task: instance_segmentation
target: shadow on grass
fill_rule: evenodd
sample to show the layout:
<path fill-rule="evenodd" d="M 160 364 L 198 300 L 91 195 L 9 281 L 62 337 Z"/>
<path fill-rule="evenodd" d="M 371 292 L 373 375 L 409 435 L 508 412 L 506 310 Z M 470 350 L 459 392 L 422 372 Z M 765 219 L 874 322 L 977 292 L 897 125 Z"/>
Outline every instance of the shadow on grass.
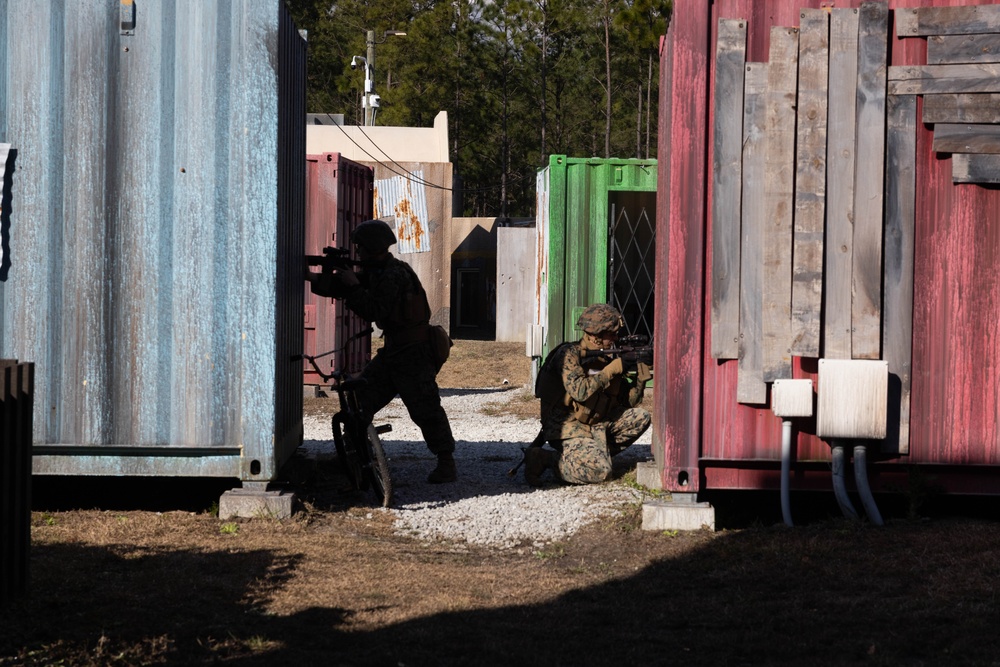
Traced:
<path fill-rule="evenodd" d="M 995 524 L 960 519 L 937 522 L 896 522 L 883 528 L 835 520 L 802 529 L 760 528 L 715 536 L 626 577 L 576 589 L 543 603 L 434 614 L 368 631 L 346 630 L 352 609 L 314 608 L 284 618 L 265 614 L 267 591 L 281 588 L 299 565 L 298 559 L 266 550 L 247 552 L 140 551 L 72 545 L 39 546 L 32 552 L 33 597 L 0 613 L 4 630 L 0 644 L 0 664 L 207 664 L 217 662 L 239 665 L 734 665 L 993 665 L 999 652 L 1000 556 Z M 570 571 L 580 555 L 571 543 L 562 557 L 538 567 Z M 388 568 L 385 577 L 401 576 Z"/>

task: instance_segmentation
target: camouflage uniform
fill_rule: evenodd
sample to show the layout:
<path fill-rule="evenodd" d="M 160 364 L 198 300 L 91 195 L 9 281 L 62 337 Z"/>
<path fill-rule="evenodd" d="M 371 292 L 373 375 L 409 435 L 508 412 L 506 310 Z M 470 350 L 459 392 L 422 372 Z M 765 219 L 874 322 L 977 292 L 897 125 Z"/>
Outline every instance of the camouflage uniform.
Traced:
<path fill-rule="evenodd" d="M 438 368 L 432 356 L 428 340 L 430 308 L 418 278 L 409 265 L 391 255 L 377 266 L 367 266 L 358 274 L 361 284 L 350 290 L 345 299 L 346 306 L 364 319 L 375 323 L 384 333 L 385 345 L 362 371 L 362 377 L 368 380 L 358 393 L 362 406 L 373 416 L 398 394 L 406 407 L 413 422 L 420 428 L 428 448 L 436 455 L 455 451 L 455 442 L 447 415 L 442 406 L 436 376 Z"/>
<path fill-rule="evenodd" d="M 575 484 L 585 484 L 606 481 L 612 472 L 611 458 L 635 442 L 650 427 L 651 419 L 648 411 L 637 406 L 643 399 L 645 384 L 621 374 L 610 379 L 598 371 L 608 364 L 608 359 L 582 361 L 581 348 L 579 342 L 563 344 L 545 363 L 560 373 L 565 394 L 563 401 L 541 400 L 542 435 L 558 452 L 555 466 L 562 481 Z"/>

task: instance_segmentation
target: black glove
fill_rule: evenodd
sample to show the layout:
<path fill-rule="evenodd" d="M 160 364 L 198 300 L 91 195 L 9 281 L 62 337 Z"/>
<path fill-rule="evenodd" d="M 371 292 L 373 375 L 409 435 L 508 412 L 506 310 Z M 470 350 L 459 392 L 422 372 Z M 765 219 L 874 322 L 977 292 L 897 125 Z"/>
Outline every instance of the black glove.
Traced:
<path fill-rule="evenodd" d="M 310 283 L 311 290 L 315 295 L 331 298 L 342 298 L 348 295 L 353 288 L 359 284 L 358 280 L 353 271 L 343 270 L 330 273 L 309 273 L 307 279 Z"/>
<path fill-rule="evenodd" d="M 637 364 L 638 358 L 636 354 L 632 353 L 627 353 L 622 355 L 623 371 L 626 374 L 635 374 L 637 371 Z"/>

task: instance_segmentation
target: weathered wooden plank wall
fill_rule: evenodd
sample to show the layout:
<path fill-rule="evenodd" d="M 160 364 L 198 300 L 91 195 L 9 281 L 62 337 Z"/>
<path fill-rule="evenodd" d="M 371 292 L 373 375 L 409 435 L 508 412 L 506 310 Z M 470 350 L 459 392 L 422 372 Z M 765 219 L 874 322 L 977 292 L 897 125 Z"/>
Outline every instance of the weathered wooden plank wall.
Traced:
<path fill-rule="evenodd" d="M 880 359 L 881 298 L 884 160 L 888 13 L 887 4 L 867 2 L 861 5 L 859 18 L 856 157 L 855 186 L 851 357 L 855 359 Z"/>
<path fill-rule="evenodd" d="M 794 164 L 798 51 L 798 29 L 776 26 L 771 29 L 767 98 L 767 153 L 764 176 L 764 188 L 766 200 L 766 222 L 764 228 L 763 307 L 763 345 L 764 379 L 768 382 L 778 378 L 791 377 L 791 246 L 794 203 Z"/>
<path fill-rule="evenodd" d="M 916 150 L 916 98 L 912 96 L 893 96 L 888 98 L 887 115 L 887 135 L 884 287 L 885 297 L 883 340 L 884 357 L 888 364 L 889 379 L 887 443 L 895 443 L 896 452 L 903 455 L 909 451 L 909 436 L 912 353 L 913 268 L 916 185 L 915 176 Z"/>
<path fill-rule="evenodd" d="M 952 156 L 953 164 L 952 178 L 955 183 L 971 183 L 994 184 L 1000 183 L 1000 155 L 992 154 L 957 154 Z"/>
<path fill-rule="evenodd" d="M 800 41 L 797 125 L 794 230 L 792 258 L 792 332 L 791 353 L 798 356 L 818 357 L 820 350 L 825 206 L 826 200 L 827 101 L 829 62 L 829 13 L 823 10 L 803 9 L 800 18 Z"/>
<path fill-rule="evenodd" d="M 890 371 L 889 419 L 885 452 L 909 456 L 890 460 L 915 464 L 1000 465 L 1000 238 L 1000 190 L 955 184 L 964 178 L 997 178 L 996 154 L 940 153 L 934 150 L 934 130 L 941 124 L 993 123 L 1000 80 L 988 37 L 965 38 L 979 48 L 943 37 L 991 27 L 996 8 L 979 1 L 971 26 L 955 26 L 956 14 L 940 19 L 950 7 L 925 8 L 919 0 L 888 0 L 889 15 L 899 37 L 906 37 L 907 13 L 913 13 L 916 39 L 887 39 L 889 69 L 882 103 L 886 119 L 884 169 L 876 194 L 884 203 L 884 235 L 881 239 L 881 330 L 876 344 Z M 659 356 L 660 366 L 679 365 L 685 383 L 701 378 L 699 396 L 678 396 L 673 389 L 692 385 L 677 383 L 661 398 L 684 403 L 658 412 L 654 422 L 654 453 L 676 463 L 663 469 L 665 489 L 695 491 L 701 483 L 717 488 L 760 488 L 777 484 L 777 477 L 761 467 L 761 460 L 777 460 L 781 422 L 767 410 L 767 383 L 751 381 L 753 342 L 745 339 L 753 320 L 741 321 L 738 364 L 712 357 L 709 341 L 702 347 L 677 345 L 697 334 L 711 338 L 712 272 L 703 273 L 701 323 L 686 304 L 666 314 L 673 341 Z M 850 294 L 856 241 L 852 229 L 858 124 L 856 65 L 843 68 L 843 58 L 857 58 L 861 1 L 830 10 L 829 103 L 827 114 L 826 225 L 820 355 L 853 358 Z M 718 19 L 745 19 L 747 23 L 741 225 L 741 293 L 753 289 L 753 268 L 744 266 L 752 246 L 748 224 L 753 203 L 747 185 L 758 182 L 748 168 L 761 144 L 750 145 L 751 71 L 769 66 L 771 26 L 800 27 L 800 48 L 806 48 L 802 8 L 820 8 L 813 0 L 717 0 L 707 6 L 695 0 L 678 0 L 674 18 L 685 59 L 715 64 L 715 32 Z M 687 300 L 698 287 L 690 271 L 699 252 L 711 260 L 716 240 L 695 230 L 692 215 L 700 210 L 692 199 L 708 200 L 710 218 L 716 193 L 697 189 L 698 152 L 679 157 L 676 147 L 659 183 L 673 192 L 663 225 L 670 227 L 670 258 L 683 258 L 683 279 L 674 281 L 672 296 Z M 670 95 L 683 101 L 684 112 L 661 124 L 661 136 L 685 142 L 699 131 L 697 116 L 690 113 L 704 89 L 713 110 L 713 76 L 680 80 L 675 71 Z M 798 465 L 828 459 L 828 446 L 806 426 L 794 435 Z M 843 331 L 837 331 L 833 284 L 838 255 L 846 268 L 847 288 L 835 292 L 847 298 Z M 997 482 L 963 468 L 969 482 L 962 491 L 1000 492 Z M 791 376 L 816 378 L 817 359 L 792 355 Z M 923 10 L 934 10 L 947 33 L 934 33 Z M 843 220 L 846 237 L 835 242 L 836 221 Z M 701 466 L 701 479 L 691 485 L 694 461 Z M 693 354 L 703 354 L 700 370 L 689 366 Z M 740 319 L 753 317 L 741 298 Z M 956 5 L 962 0 L 930 0 L 934 5 Z M 702 171 L 711 174 L 712 145 Z M 875 487 L 886 466 L 872 470 Z M 808 486 L 805 477 L 796 476 L 792 484 Z M 805 105 L 799 100 L 799 123 Z M 678 485 L 680 471 L 687 483 Z"/>
<path fill-rule="evenodd" d="M 1000 32 L 1000 5 L 970 5 L 968 6 L 945 6 L 910 8 L 898 8 L 895 13 L 897 35 L 902 37 Z"/>
<path fill-rule="evenodd" d="M 743 160 L 742 244 L 740 270 L 740 304 L 737 398 L 740 403 L 763 404 L 767 402 L 767 386 L 764 380 L 762 330 L 763 279 L 763 227 L 766 214 L 766 204 L 763 185 L 759 177 L 763 173 L 767 147 L 767 125 L 765 96 L 767 91 L 768 67 L 767 63 L 747 63 L 746 67 L 744 95 Z"/>
<path fill-rule="evenodd" d="M 984 63 L 995 63 L 1000 62 L 1000 34 L 974 34 L 970 35 L 937 35 L 927 38 L 927 62 L 931 65 L 953 62 Z"/>
<path fill-rule="evenodd" d="M 781 435 L 781 420 L 776 418 L 767 406 L 768 385 L 762 384 L 763 400 L 748 405 L 737 402 L 738 386 L 743 379 L 739 377 L 739 363 L 714 360 L 706 350 L 702 362 L 701 432 L 700 455 L 703 462 L 745 458 L 764 459 L 771 457 L 773 452 L 780 451 Z M 819 8 L 821 0 L 811 0 L 796 4 L 755 0 L 725 0 L 724 7 L 718 3 L 712 8 L 715 18 L 746 18 L 748 27 L 747 44 L 747 64 L 767 69 L 771 45 L 771 26 L 795 27 L 798 23 L 802 6 Z M 690 2 L 685 9 L 676 4 L 675 17 L 685 11 L 701 12 L 706 9 L 703 2 Z M 820 442 L 816 449 L 808 445 L 799 449 L 805 456 L 814 457 L 829 450 Z M 704 293 L 705 306 L 702 310 L 703 332 L 709 333 L 709 293 Z M 797 358 L 792 358 L 792 374 L 796 377 L 808 377 Z M 709 32 L 707 46 L 714 46 L 713 34 Z M 702 463 L 720 471 L 716 463 Z M 688 191 L 685 196 L 697 196 L 696 192 Z M 675 320 L 670 320 L 674 327 L 678 326 Z M 675 424 L 665 424 L 672 430 Z"/>
<path fill-rule="evenodd" d="M 712 357 L 731 359 L 738 357 L 740 254 L 740 200 L 742 133 L 742 106 L 731 103 L 743 96 L 744 69 L 746 45 L 746 23 L 742 19 L 719 21 L 716 51 L 716 92 L 714 112 L 713 150 L 716 157 L 713 163 L 713 191 L 712 228 L 713 238 L 712 273 Z"/>
<path fill-rule="evenodd" d="M 823 354 L 827 358 L 851 358 L 851 283 L 852 275 L 855 163 L 855 143 L 859 13 L 857 9 L 836 8 L 832 11 L 829 77 L 829 108 L 828 187 L 826 231 L 826 275 L 824 287 L 825 317 Z"/>
<path fill-rule="evenodd" d="M 988 93 L 984 94 L 947 94 L 927 95 L 923 96 L 923 106 L 922 121 L 929 124 L 942 123 L 1000 123 L 1000 94 Z"/>

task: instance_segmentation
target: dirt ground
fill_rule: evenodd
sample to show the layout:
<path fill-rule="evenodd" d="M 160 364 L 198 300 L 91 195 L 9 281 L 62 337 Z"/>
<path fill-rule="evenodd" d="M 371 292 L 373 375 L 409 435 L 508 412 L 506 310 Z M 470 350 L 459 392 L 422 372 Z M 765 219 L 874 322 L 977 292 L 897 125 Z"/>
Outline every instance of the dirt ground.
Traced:
<path fill-rule="evenodd" d="M 207 481 L 135 480 L 36 480 L 32 532 L 30 596 L 0 609 L 0 665 L 421 665 L 1000 665 L 1000 544 L 997 503 L 990 499 L 933 499 L 914 513 L 907 497 L 878 498 L 887 524 L 882 527 L 836 518 L 836 503 L 825 494 L 792 496 L 801 524 L 792 530 L 782 525 L 776 494 L 714 494 L 718 532 L 641 531 L 639 505 L 624 508 L 623 515 L 591 525 L 567 540 L 536 549 L 502 551 L 447 543 L 427 543 L 393 534 L 388 517 L 345 492 L 336 469 L 317 468 L 302 484 L 303 508 L 290 520 L 218 520 L 213 507 L 224 487 Z M 461 340 L 440 379 L 443 386 L 462 384 L 469 368 L 490 381 L 526 382 L 522 347 Z"/>

